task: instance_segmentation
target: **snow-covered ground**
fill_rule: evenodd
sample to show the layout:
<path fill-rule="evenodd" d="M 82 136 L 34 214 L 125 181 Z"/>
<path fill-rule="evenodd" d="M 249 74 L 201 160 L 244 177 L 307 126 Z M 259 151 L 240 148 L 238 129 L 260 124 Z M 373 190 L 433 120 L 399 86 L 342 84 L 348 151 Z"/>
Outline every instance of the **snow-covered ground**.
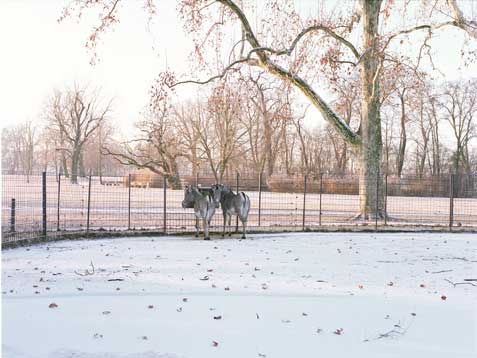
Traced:
<path fill-rule="evenodd" d="M 477 357 L 477 286 L 477 282 L 464 279 L 477 279 L 477 234 L 435 234 L 297 233 L 299 234 L 251 235 L 248 240 L 214 239 L 208 242 L 188 237 L 150 237 L 58 242 L 2 251 L 2 352 L 4 358 L 29 357 L 81 358 L 226 357 L 428 357 L 439 358 Z"/>

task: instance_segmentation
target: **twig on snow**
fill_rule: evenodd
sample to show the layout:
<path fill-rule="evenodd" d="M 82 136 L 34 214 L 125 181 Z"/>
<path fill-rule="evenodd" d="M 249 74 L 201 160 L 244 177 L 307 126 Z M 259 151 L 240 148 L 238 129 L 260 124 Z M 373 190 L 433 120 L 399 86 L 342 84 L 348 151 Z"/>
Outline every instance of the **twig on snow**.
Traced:
<path fill-rule="evenodd" d="M 448 272 L 452 272 L 454 270 L 450 269 L 452 270 L 443 270 L 439 271 L 431 272 L 433 274 L 444 273 Z"/>
<path fill-rule="evenodd" d="M 412 319 L 408 325 L 406 326 L 408 327 L 403 327 L 399 324 L 400 322 L 399 320 L 398 324 L 395 324 L 393 329 L 387 332 L 380 334 L 372 340 L 378 340 L 384 338 L 393 338 L 397 336 L 404 336 L 407 332 L 408 330 L 411 326 L 414 320 L 413 316 Z M 370 340 L 371 339 L 366 339 L 362 342 L 369 342 Z"/>
<path fill-rule="evenodd" d="M 443 279 L 446 281 L 451 284 L 455 287 L 458 285 L 471 285 L 477 287 L 477 284 L 472 283 L 474 282 L 468 282 L 471 281 L 475 281 L 472 279 L 465 279 L 463 280 L 467 282 L 457 282 L 455 283 L 451 281 L 448 279 Z"/>
<path fill-rule="evenodd" d="M 87 276 L 94 275 L 95 273 L 95 268 L 92 261 L 91 260 L 90 264 L 92 268 L 91 272 L 89 269 L 84 270 L 84 273 L 79 272 L 75 270 L 75 274 L 82 276 Z"/>

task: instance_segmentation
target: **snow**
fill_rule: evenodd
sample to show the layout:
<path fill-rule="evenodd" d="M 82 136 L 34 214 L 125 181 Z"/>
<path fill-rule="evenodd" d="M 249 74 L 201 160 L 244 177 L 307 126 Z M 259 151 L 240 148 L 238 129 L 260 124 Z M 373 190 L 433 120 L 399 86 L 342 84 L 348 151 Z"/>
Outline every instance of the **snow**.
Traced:
<path fill-rule="evenodd" d="M 144 237 L 64 241 L 2 251 L 2 357 L 106 358 L 249 357 L 477 357 L 477 287 L 470 284 L 453 286 L 448 280 L 454 283 L 477 277 L 477 238 L 475 234 L 294 233 L 252 235 L 246 240 L 230 238 L 205 241 L 190 237 Z M 58 308 L 49 308 L 50 303 L 56 303 Z"/>

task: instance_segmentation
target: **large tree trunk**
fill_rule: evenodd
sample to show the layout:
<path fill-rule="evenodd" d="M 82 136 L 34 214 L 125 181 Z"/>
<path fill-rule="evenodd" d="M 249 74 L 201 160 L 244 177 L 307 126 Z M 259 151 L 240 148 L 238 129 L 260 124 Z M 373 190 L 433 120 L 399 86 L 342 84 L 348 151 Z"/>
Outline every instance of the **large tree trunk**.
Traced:
<path fill-rule="evenodd" d="M 80 177 L 86 177 L 86 170 L 84 164 L 84 158 L 83 151 L 81 148 L 80 152 L 79 161 L 79 169 Z"/>
<path fill-rule="evenodd" d="M 67 160 L 65 155 L 64 152 L 62 152 L 61 157 L 61 164 L 63 171 L 63 173 L 65 177 L 69 177 L 69 173 Z"/>
<path fill-rule="evenodd" d="M 269 114 L 265 111 L 263 116 L 264 132 L 264 148 L 266 152 L 265 154 L 266 166 L 266 176 L 267 178 L 272 176 L 274 171 L 273 149 L 272 146 L 272 132 L 270 122 Z"/>
<path fill-rule="evenodd" d="M 78 182 L 77 177 L 78 179 L 78 171 L 80 155 L 80 151 L 76 150 L 74 150 L 72 155 L 71 162 L 71 177 L 70 179 L 72 184 L 77 184 Z"/>
<path fill-rule="evenodd" d="M 405 106 L 404 89 L 400 96 L 401 111 L 400 126 L 400 139 L 397 159 L 396 162 L 397 175 L 400 179 L 402 172 L 405 156 L 405 153 L 407 141 L 407 137 L 405 121 L 406 119 L 405 110 Z"/>
<path fill-rule="evenodd" d="M 359 154 L 361 163 L 359 181 L 360 217 L 366 219 L 383 216 L 382 212 L 384 200 L 382 180 L 380 177 L 380 167 L 382 151 L 382 146 L 380 112 L 379 89 L 378 71 L 380 64 L 378 42 L 378 23 L 381 1 L 367 0 L 362 0 L 363 18 L 363 48 L 370 49 L 363 57 L 361 64 L 362 89 L 363 97 L 361 105 L 361 129 L 362 143 Z M 381 189 L 378 193 L 377 186 L 379 179 Z"/>

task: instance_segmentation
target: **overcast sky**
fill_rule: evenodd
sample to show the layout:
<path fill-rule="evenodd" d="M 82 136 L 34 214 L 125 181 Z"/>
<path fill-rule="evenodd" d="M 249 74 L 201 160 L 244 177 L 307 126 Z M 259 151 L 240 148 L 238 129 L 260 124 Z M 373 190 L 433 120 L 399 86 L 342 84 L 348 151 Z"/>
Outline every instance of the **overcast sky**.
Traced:
<path fill-rule="evenodd" d="M 60 0 L 0 0 L 0 30 L 2 41 L 2 55 L 0 59 L 0 117 L 2 127 L 10 124 L 40 118 L 45 98 L 56 88 L 72 85 L 74 81 L 88 84 L 92 87 L 101 87 L 105 97 L 115 97 L 115 120 L 118 128 L 129 130 L 141 111 L 148 102 L 148 91 L 155 77 L 167 64 L 178 72 L 185 71 L 187 64 L 186 59 L 191 47 L 188 38 L 184 34 L 175 9 L 176 0 L 157 0 L 160 15 L 148 29 L 145 12 L 141 8 L 142 1 L 127 1 L 122 13 L 121 22 L 112 33 L 107 34 L 99 48 L 100 63 L 93 67 L 89 64 L 90 56 L 84 46 L 87 37 L 91 30 L 94 18 L 85 18 L 79 23 L 70 19 L 60 23 L 56 22 L 66 1 Z M 463 37 L 458 30 L 441 31 L 433 43 L 436 53 L 435 62 L 448 79 L 477 76 L 477 65 L 462 69 L 460 51 Z"/>
<path fill-rule="evenodd" d="M 10 124 L 29 119 L 34 119 L 41 115 L 41 110 L 46 97 L 56 88 L 71 85 L 76 81 L 94 87 L 100 86 L 105 97 L 115 96 L 115 117 L 122 125 L 133 122 L 142 108 L 148 103 L 148 90 L 158 72 L 167 64 L 185 70 L 188 44 L 173 6 L 161 7 L 161 23 L 153 26 L 154 36 L 148 28 L 145 14 L 140 5 L 132 3 L 122 11 L 121 23 L 115 28 L 114 32 L 107 35 L 99 50 L 100 62 L 94 67 L 90 65 L 90 55 L 84 45 L 93 23 L 88 18 L 78 23 L 69 19 L 60 23 L 56 22 L 66 1 L 50 0 L 0 0 L 0 30 L 2 41 L 2 55 L 0 59 L 0 115 L 2 127 Z"/>

